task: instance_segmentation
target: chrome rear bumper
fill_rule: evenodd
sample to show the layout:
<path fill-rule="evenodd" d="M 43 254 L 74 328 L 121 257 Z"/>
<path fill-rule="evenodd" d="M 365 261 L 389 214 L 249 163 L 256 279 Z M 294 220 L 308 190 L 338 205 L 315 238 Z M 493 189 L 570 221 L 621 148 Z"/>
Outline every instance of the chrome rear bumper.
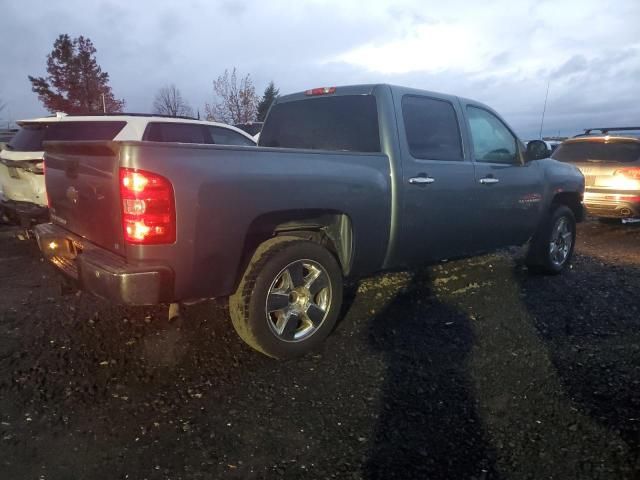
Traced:
<path fill-rule="evenodd" d="M 128 264 L 125 258 L 108 251 L 51 223 L 38 225 L 34 229 L 39 247 L 45 257 L 64 274 L 75 282 L 79 288 L 116 303 L 128 305 L 152 305 L 172 301 L 173 281 L 173 272 L 169 267 L 155 264 Z"/>

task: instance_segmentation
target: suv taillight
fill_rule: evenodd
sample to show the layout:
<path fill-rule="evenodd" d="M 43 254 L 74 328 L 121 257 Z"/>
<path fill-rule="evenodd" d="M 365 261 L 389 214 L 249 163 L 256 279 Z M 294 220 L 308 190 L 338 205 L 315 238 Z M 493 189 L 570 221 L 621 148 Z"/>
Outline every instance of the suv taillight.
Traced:
<path fill-rule="evenodd" d="M 619 169 L 614 172 L 614 175 L 617 175 L 636 180 L 640 180 L 640 167 L 628 167 L 630 168 L 625 168 Z"/>
<path fill-rule="evenodd" d="M 176 217 L 173 187 L 167 179 L 159 175 L 147 171 L 125 168 L 120 168 L 120 192 L 122 212 L 122 218 L 125 241 L 136 244 L 164 244 L 176 242 Z"/>

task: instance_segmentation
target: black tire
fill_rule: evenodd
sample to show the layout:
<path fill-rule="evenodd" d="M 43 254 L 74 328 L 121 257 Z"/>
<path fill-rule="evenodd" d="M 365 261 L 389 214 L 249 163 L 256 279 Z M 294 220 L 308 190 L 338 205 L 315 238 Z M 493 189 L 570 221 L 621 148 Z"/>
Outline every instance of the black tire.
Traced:
<path fill-rule="evenodd" d="M 575 245 L 576 237 L 576 224 L 575 217 L 571 209 L 564 205 L 554 205 L 549 213 L 542 223 L 531 241 L 526 261 L 529 270 L 534 273 L 547 274 L 555 275 L 560 273 L 567 268 L 571 261 Z M 558 263 L 557 259 L 552 258 L 551 244 L 554 231 L 563 218 L 571 234 L 571 242 L 566 256 L 562 262 Z"/>
<path fill-rule="evenodd" d="M 229 299 L 229 308 L 233 326 L 241 338 L 251 347 L 269 356 L 279 359 L 293 358 L 304 355 L 318 347 L 332 331 L 339 315 L 343 296 L 343 282 L 341 269 L 333 254 L 319 244 L 295 237 L 276 237 L 265 242 L 258 248 L 246 269 L 237 290 Z M 269 312 L 268 300 L 275 297 L 286 304 L 283 308 Z M 308 267 L 318 270 L 318 287 L 315 283 L 305 290 L 305 285 L 312 276 Z M 288 288 L 295 284 L 293 277 L 303 283 L 295 289 Z M 283 332 L 277 333 L 278 325 L 283 325 Z M 315 294 L 313 289 L 323 287 Z M 290 335 L 301 335 L 297 339 Z M 289 273 L 290 268 L 297 273 Z M 306 305 L 309 310 L 303 311 Z M 288 283 L 283 279 L 288 278 Z"/>

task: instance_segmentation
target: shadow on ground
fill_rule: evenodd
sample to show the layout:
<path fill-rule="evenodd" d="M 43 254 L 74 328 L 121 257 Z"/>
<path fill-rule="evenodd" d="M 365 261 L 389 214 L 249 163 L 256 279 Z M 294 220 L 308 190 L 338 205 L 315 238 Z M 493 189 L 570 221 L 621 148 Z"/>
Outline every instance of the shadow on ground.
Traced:
<path fill-rule="evenodd" d="M 470 479 L 498 478 L 493 467 L 494 455 L 476 411 L 476 403 L 468 366 L 469 356 L 474 340 L 468 316 L 436 299 L 428 287 L 431 282 L 427 270 L 414 274 L 406 286 L 380 311 L 376 311 L 370 325 L 369 336 L 372 347 L 383 354 L 387 368 L 380 413 L 374 438 L 363 471 L 365 478 L 373 479 L 412 478 L 466 478 Z"/>
<path fill-rule="evenodd" d="M 551 278 L 544 282 L 538 278 L 522 274 L 515 275 L 524 294 L 523 301 L 533 319 L 536 328 L 548 349 L 551 359 L 566 392 L 575 406 L 608 430 L 620 436 L 629 446 L 630 462 L 636 474 L 640 476 L 640 303 L 637 296 L 640 291 L 640 266 L 616 265 L 594 258 L 579 256 L 574 262 L 574 270 L 580 270 L 581 275 L 567 275 Z M 635 259 L 640 264 L 640 256 L 636 253 Z M 561 301 L 557 296 L 562 291 Z"/>

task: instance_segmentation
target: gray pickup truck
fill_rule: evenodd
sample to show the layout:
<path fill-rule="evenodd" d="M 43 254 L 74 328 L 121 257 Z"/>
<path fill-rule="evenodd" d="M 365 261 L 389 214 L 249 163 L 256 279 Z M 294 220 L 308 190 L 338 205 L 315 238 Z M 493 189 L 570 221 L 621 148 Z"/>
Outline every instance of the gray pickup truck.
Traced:
<path fill-rule="evenodd" d="M 478 102 L 442 94 L 387 85 L 364 85 L 315 89 L 278 98 L 270 110 L 257 147 L 127 142 L 53 142 L 46 144 L 46 182 L 52 222 L 35 228 L 39 245 L 46 258 L 86 291 L 122 304 L 137 305 L 186 302 L 194 299 L 229 297 L 231 321 L 242 339 L 259 351 L 277 358 L 300 356 L 317 346 L 334 328 L 342 303 L 343 279 L 360 277 L 384 270 L 409 268 L 442 260 L 470 256 L 506 246 L 530 243 L 527 262 L 531 270 L 559 274 L 569 263 L 575 242 L 576 222 L 582 220 L 584 179 L 576 167 L 547 158 L 549 153 L 544 142 L 531 141 L 526 149 L 500 115 Z"/>

